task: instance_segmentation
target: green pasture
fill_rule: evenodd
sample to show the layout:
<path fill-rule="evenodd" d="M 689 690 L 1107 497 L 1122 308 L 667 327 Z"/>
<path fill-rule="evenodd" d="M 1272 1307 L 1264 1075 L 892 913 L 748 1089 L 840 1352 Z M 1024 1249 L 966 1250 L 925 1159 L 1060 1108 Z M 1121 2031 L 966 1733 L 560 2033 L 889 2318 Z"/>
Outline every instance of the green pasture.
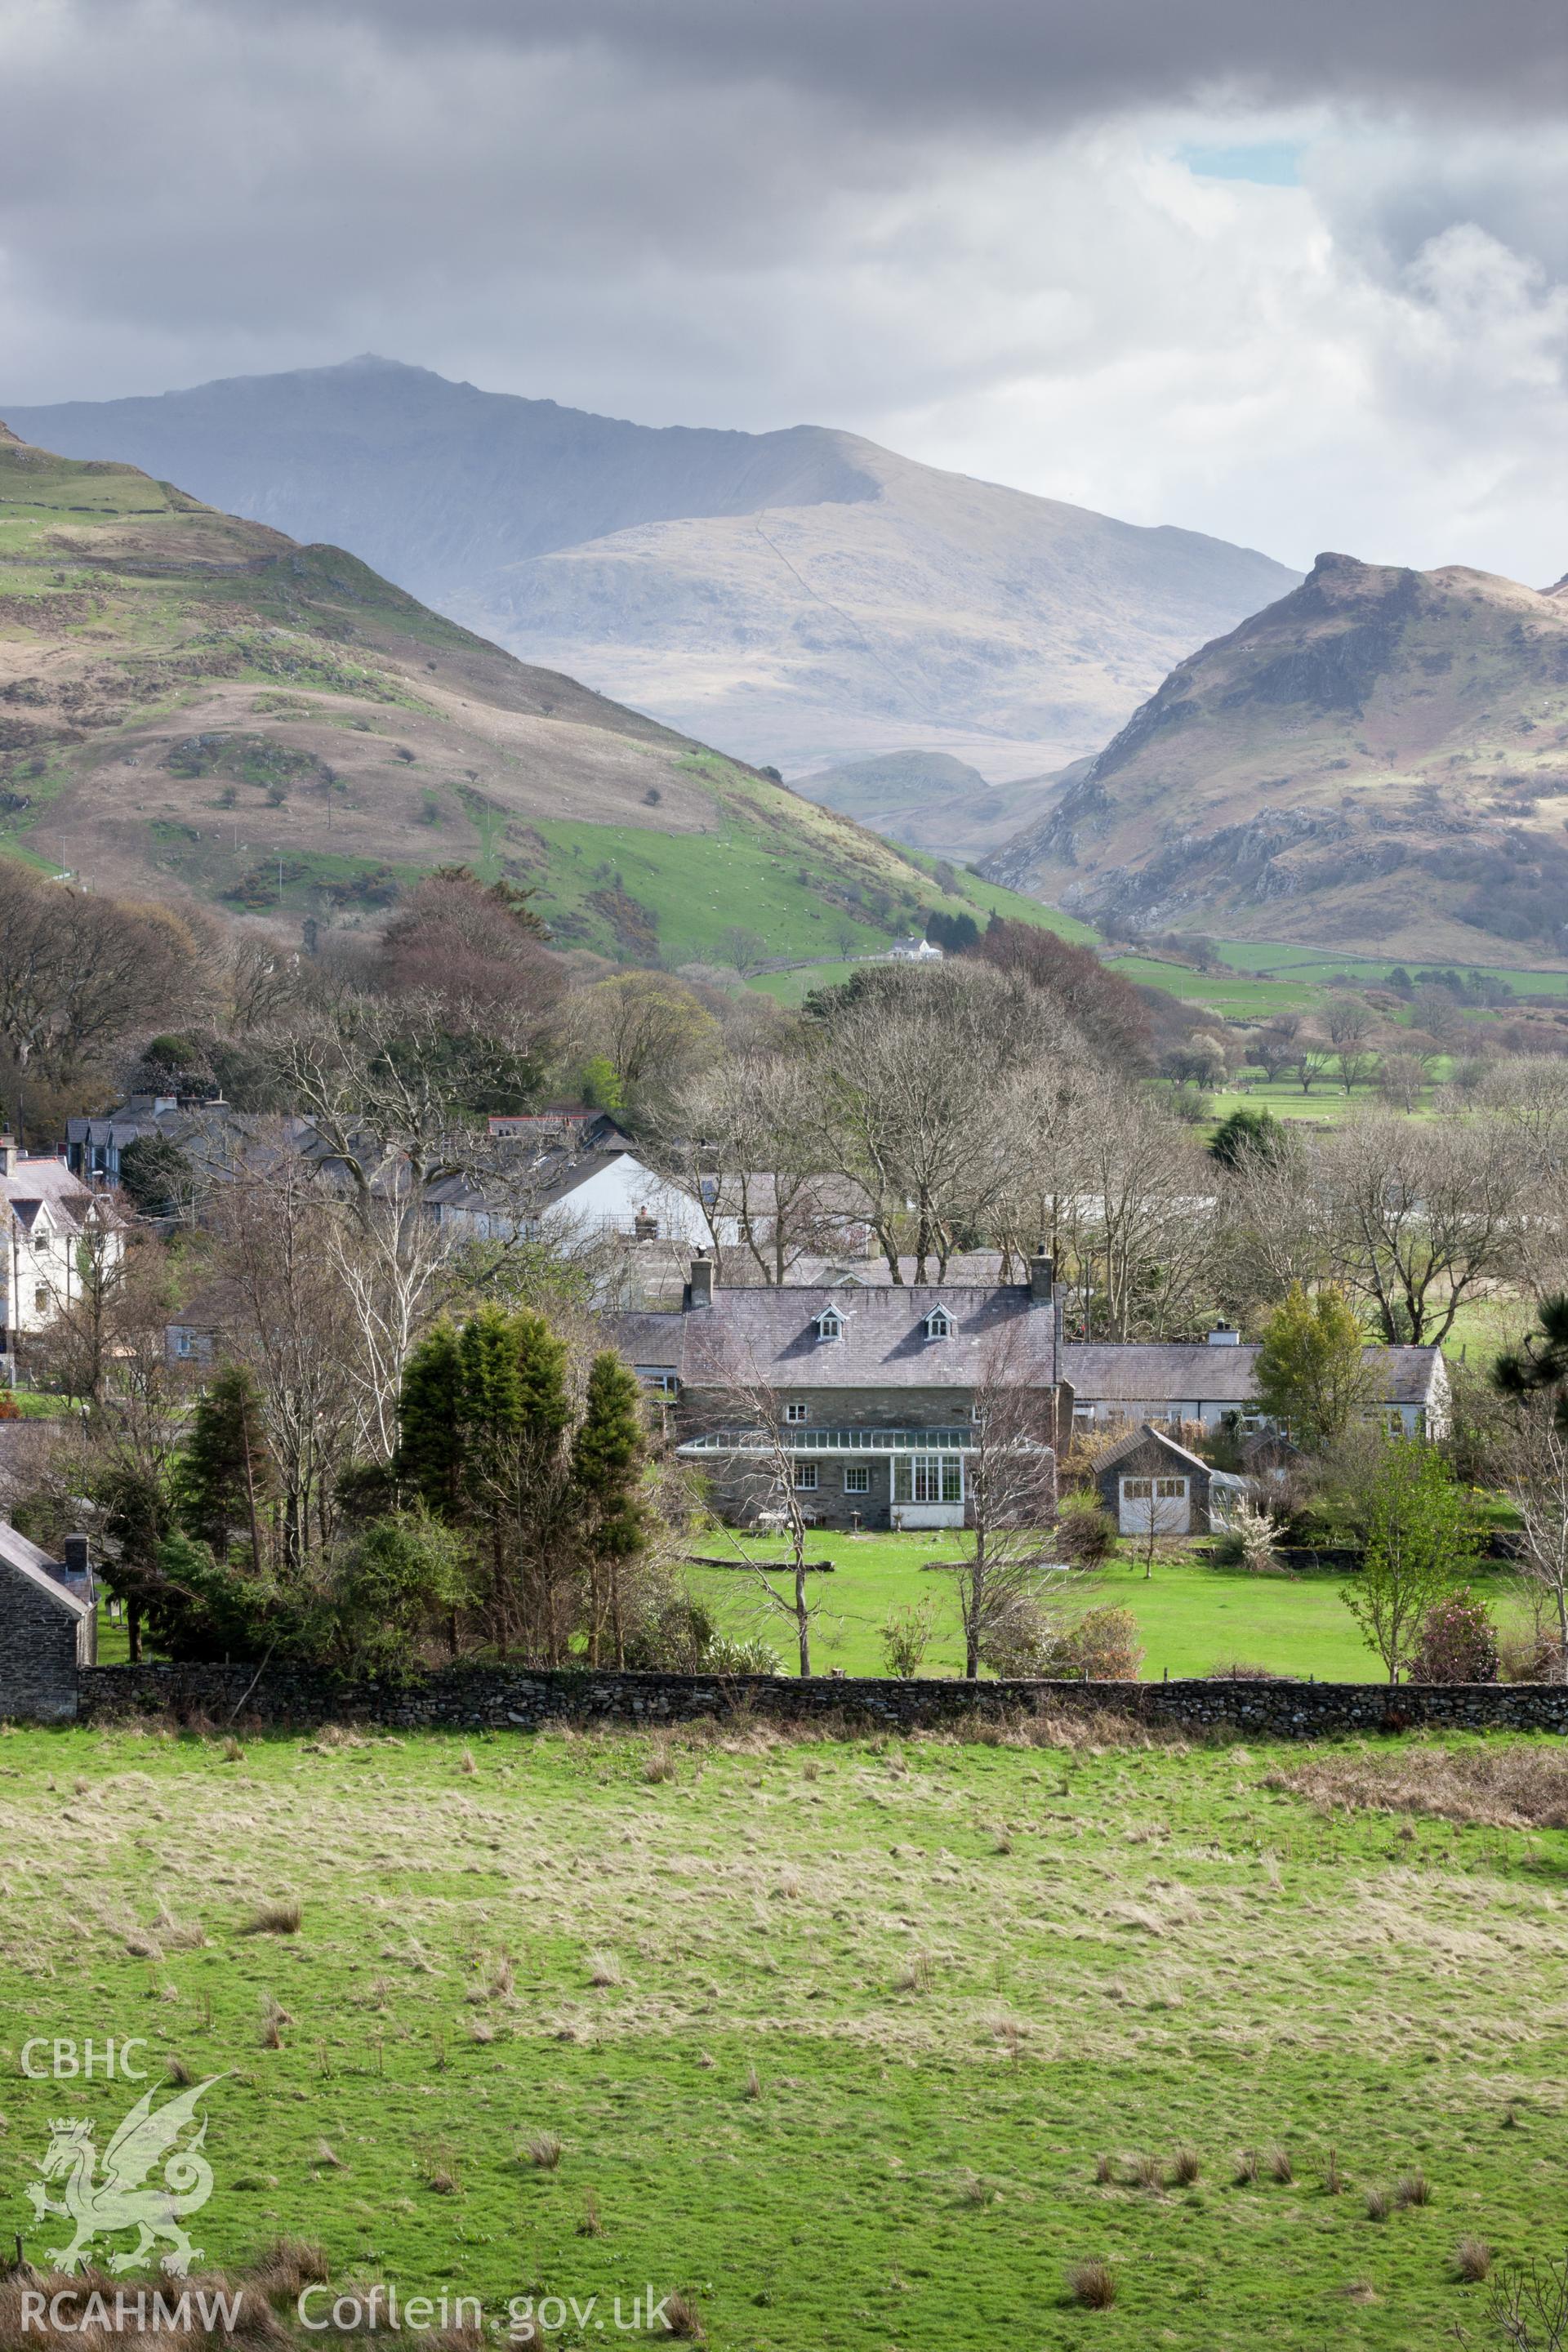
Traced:
<path fill-rule="evenodd" d="M 1211 1564 L 1205 1546 L 1171 1544 L 1147 1578 L 1131 1546 L 1106 1568 L 1065 1588 L 1060 1599 L 1070 1612 L 1111 1606 L 1131 1610 L 1144 1647 L 1143 1677 L 1201 1675 L 1238 1663 L 1267 1667 L 1277 1675 L 1352 1681 L 1377 1680 L 1382 1671 L 1340 1598 L 1343 1577 L 1331 1570 L 1262 1577 Z M 811 1532 L 807 1557 L 833 1561 L 833 1572 L 808 1579 L 814 1609 L 813 1664 L 817 1673 L 837 1666 L 852 1675 L 883 1674 L 882 1629 L 894 1610 L 930 1608 L 934 1630 L 922 1671 L 929 1675 L 962 1674 L 963 1654 L 952 1577 L 931 1564 L 956 1559 L 961 1541 L 944 1534 L 855 1536 Z M 778 1649 L 786 1673 L 796 1664 L 793 1621 L 778 1612 L 755 1576 L 742 1569 L 690 1568 L 689 1580 L 725 1629 L 748 1639 L 760 1635 Z M 1521 1604 L 1511 1578 L 1489 1570 L 1475 1579 L 1504 1624 L 1520 1618 Z M 745 1545 L 731 1532 L 701 1542 L 703 1554 L 775 1561 L 784 1556 L 778 1544 Z M 789 1579 L 774 1576 L 781 1591 Z"/>
<path fill-rule="evenodd" d="M 0 2159 L 0 2225 L 41 2268 L 70 2229 L 28 2201 L 57 2118 L 90 2126 L 100 2154 L 142 2088 L 200 2083 L 212 2191 L 191 2225 L 206 2263 L 235 2271 L 281 2235 L 319 2244 L 334 2280 L 478 2298 L 504 2343 L 511 2299 L 559 2297 L 542 2341 L 568 2349 L 617 2340 L 613 2299 L 685 2293 L 714 2352 L 1422 2352 L 1451 2340 L 1487 2345 L 1483 2288 L 1459 2284 L 1454 2249 L 1468 2235 L 1513 2257 L 1560 2252 L 1568 2125 L 1563 1937 L 1568 1833 L 1311 1799 L 1289 1781 L 1303 1766 L 1365 1780 L 1403 1750 L 1119 1745 L 1114 1731 L 1038 1728 L 1009 1744 L 773 1736 L 744 1724 L 679 1737 L 361 1735 L 247 1739 L 85 1729 L 14 1732 L 0 1741 L 0 2063 L 7 2076 Z M 48 2075 L 51 2048 L 131 2038 L 148 2083 Z M 1111 2266 L 1114 2306 L 1077 2308 L 1066 2273 L 1089 2257 Z M 1521 1765 L 1554 1769 L 1549 1743 L 1523 1743 Z"/>

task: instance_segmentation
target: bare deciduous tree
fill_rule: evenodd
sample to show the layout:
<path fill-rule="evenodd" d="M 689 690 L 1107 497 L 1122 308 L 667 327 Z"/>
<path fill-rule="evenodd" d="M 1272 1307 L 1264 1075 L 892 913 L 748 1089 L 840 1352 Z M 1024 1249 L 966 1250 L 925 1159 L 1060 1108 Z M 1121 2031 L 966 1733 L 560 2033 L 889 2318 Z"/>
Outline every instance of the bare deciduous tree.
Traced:
<path fill-rule="evenodd" d="M 290 1149 L 279 1148 L 263 1166 L 239 1171 L 214 1196 L 211 1215 L 220 1244 L 220 1268 L 234 1307 L 233 1345 L 258 1380 L 267 1435 L 279 1479 L 283 1559 L 292 1570 L 303 1565 L 314 1544 L 330 1541 L 336 1520 L 335 1481 L 351 1456 L 357 1417 L 352 1365 L 359 1338 L 331 1256 L 331 1226 L 342 1208 L 323 1194 L 305 1163 Z"/>
<path fill-rule="evenodd" d="M 0 1037 L 21 1070 L 67 1081 L 127 1034 L 167 1016 L 171 1004 L 199 1011 L 205 991 L 205 942 L 191 921 L 165 908 L 128 905 L 47 880 L 12 860 L 0 861 Z"/>
<path fill-rule="evenodd" d="M 983 965 L 955 962 L 933 969 L 889 970 L 832 1017 L 816 1059 L 837 1164 L 863 1188 L 873 1230 L 894 1283 L 902 1282 L 900 1258 L 906 1237 L 915 1257 L 914 1281 L 924 1282 L 933 1264 L 940 1280 L 961 1237 L 986 1231 L 1007 1193 L 1014 1174 L 1013 1091 L 1042 1057 L 1037 999 L 1026 982 Z"/>
<path fill-rule="evenodd" d="M 1355 1085 L 1363 1082 L 1372 1063 L 1371 1041 L 1377 1025 L 1376 1016 L 1363 1001 L 1354 996 L 1337 997 L 1329 1007 L 1325 1025 L 1343 1091 L 1348 1096 Z"/>
<path fill-rule="evenodd" d="M 1522 1197 L 1517 1157 L 1506 1134 L 1489 1118 L 1450 1119 L 1424 1126 L 1377 1113 L 1324 1141 L 1316 1159 L 1335 1272 L 1346 1286 L 1369 1302 L 1388 1344 L 1439 1344 L 1447 1337 L 1462 1304 L 1510 1268 L 1517 1255 Z"/>
<path fill-rule="evenodd" d="M 963 1461 L 967 1491 L 963 1550 L 950 1569 L 963 1637 L 966 1678 L 976 1679 L 983 1664 L 995 1664 L 999 1652 L 1016 1654 L 1043 1621 L 1049 1599 L 1067 1580 L 1068 1571 L 1049 1560 L 1048 1532 L 1056 1512 L 1056 1473 L 1051 1395 L 1037 1385 L 1038 1367 L 1024 1351 L 1016 1326 L 1005 1329 L 987 1348 L 973 1393 L 972 1441 Z"/>
<path fill-rule="evenodd" d="M 1085 1274 L 1085 1332 L 1118 1340 L 1138 1336 L 1158 1337 L 1186 1319 L 1213 1262 L 1220 1225 L 1214 1211 L 1218 1174 L 1215 1165 L 1152 1096 L 1118 1079 L 1105 1076 L 1082 1106 L 1077 1154 L 1079 1192 L 1073 1247 Z"/>
<path fill-rule="evenodd" d="M 730 1507 L 739 1508 L 752 1528 L 778 1534 L 788 1547 L 787 1561 L 777 1565 L 760 1562 L 731 1531 L 728 1538 L 739 1565 L 746 1570 L 761 1615 L 788 1619 L 794 1630 L 800 1675 L 810 1675 L 812 1623 L 823 1613 L 823 1604 L 811 1598 L 805 1560 L 809 1490 L 797 1485 L 797 1456 L 784 1418 L 784 1402 L 753 1361 L 729 1363 L 716 1406 L 724 1444 L 715 1448 L 715 1460 Z"/>
<path fill-rule="evenodd" d="M 1503 1445 L 1504 1490 L 1519 1515 L 1521 1542 L 1518 1564 L 1536 1602 L 1538 1618 L 1550 1623 L 1550 1636 L 1540 1644 L 1552 1660 L 1554 1679 L 1568 1680 L 1568 1433 L 1559 1424 L 1555 1399 L 1548 1392 L 1516 1399 L 1511 1415 L 1513 1426 Z"/>
<path fill-rule="evenodd" d="M 837 1245 L 847 1223 L 845 1180 L 836 1175 L 822 1125 L 820 1088 L 809 1067 L 798 1058 L 766 1050 L 732 1053 L 675 1091 L 647 1149 L 658 1172 L 692 1202 L 705 1222 L 710 1249 L 721 1276 L 731 1230 L 738 1233 L 738 1249 L 766 1285 L 783 1285 L 801 1256 Z"/>

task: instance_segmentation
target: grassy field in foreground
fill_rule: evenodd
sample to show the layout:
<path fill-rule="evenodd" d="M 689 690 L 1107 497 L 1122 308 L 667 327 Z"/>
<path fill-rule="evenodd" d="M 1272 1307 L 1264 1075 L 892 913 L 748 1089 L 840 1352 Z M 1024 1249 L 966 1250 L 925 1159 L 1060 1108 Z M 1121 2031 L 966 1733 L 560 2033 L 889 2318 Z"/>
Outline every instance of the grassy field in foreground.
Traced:
<path fill-rule="evenodd" d="M 1266 1578 L 1213 1566 L 1195 1550 L 1173 1549 L 1146 1580 L 1141 1561 L 1121 1558 L 1085 1583 L 1073 1595 L 1073 1609 L 1115 1606 L 1132 1610 L 1145 1647 L 1144 1677 L 1203 1675 L 1237 1662 L 1267 1666 L 1277 1674 L 1360 1681 L 1379 1678 L 1381 1671 L 1340 1598 L 1342 1576 L 1331 1572 Z M 834 1560 L 835 1573 L 811 1579 L 812 1599 L 822 1611 L 813 1639 L 813 1662 L 818 1672 L 836 1665 L 853 1675 L 883 1673 L 881 1631 L 890 1611 L 930 1603 L 937 1625 L 922 1670 L 929 1675 L 962 1672 L 963 1652 L 951 1580 L 924 1567 L 926 1562 L 956 1557 L 958 1542 L 942 1535 L 864 1536 L 812 1533 L 808 1557 Z M 789 1671 L 795 1664 L 792 1623 L 766 1608 L 753 1580 L 736 1570 L 691 1569 L 689 1581 L 730 1631 L 771 1641 Z M 1489 1570 L 1473 1580 L 1504 1623 L 1521 1614 L 1512 1579 Z M 778 1558 L 777 1545 L 747 1548 L 758 1559 Z M 704 1542 L 702 1550 L 719 1557 L 718 1542 Z"/>
<path fill-rule="evenodd" d="M 0 2155 L 0 2223 L 39 2260 L 61 2239 L 25 2201 L 55 2116 L 90 2121 L 101 2150 L 136 2086 L 23 2075 L 26 2040 L 146 2037 L 145 2063 L 205 2080 L 213 2193 L 195 2227 L 208 2262 L 237 2265 L 281 2231 L 321 2242 L 336 2276 L 478 2296 L 495 2314 L 514 2295 L 692 2294 L 715 2352 L 1054 2352 L 1054 2348 L 1427 2352 L 1461 2323 L 1486 2344 L 1480 2291 L 1456 2282 L 1455 2242 L 1472 2231 L 1509 2255 L 1557 2250 L 1568 2136 L 1563 1924 L 1568 1837 L 1311 1803 L 1277 1778 L 1331 1752 L 777 1740 L 742 1729 L 659 1743 L 631 1735 L 255 1740 L 239 1756 L 194 1736 L 24 1731 L 0 1740 L 0 2056 L 10 2074 Z M 1105 2257 L 1121 2290 L 1113 2310 L 1089 2315 L 1065 2298 L 1066 2264 Z M 1430 2200 L 1371 2219 L 1367 2190 L 1423 2174 Z M 250 1933 L 261 1903 L 297 1900 L 298 1933 Z M 605 2340 L 591 2318 L 545 2339 L 563 2347 Z M 1170 2186 L 1181 2147 L 1197 2157 L 1196 2181 Z"/>

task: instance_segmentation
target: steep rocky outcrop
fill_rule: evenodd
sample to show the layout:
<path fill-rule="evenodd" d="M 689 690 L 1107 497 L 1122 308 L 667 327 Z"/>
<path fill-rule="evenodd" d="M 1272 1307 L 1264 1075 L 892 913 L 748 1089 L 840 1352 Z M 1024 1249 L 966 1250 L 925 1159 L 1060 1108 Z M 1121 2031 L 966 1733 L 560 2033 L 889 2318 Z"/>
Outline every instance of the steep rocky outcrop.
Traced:
<path fill-rule="evenodd" d="M 1090 763 L 1058 784 L 1043 814 L 990 857 L 989 875 L 1078 909 L 1182 927 L 1391 950 L 1539 960 L 1563 953 L 1568 932 L 1568 598 L 1459 566 L 1426 573 L 1327 553 L 1294 592 L 1182 662 Z"/>

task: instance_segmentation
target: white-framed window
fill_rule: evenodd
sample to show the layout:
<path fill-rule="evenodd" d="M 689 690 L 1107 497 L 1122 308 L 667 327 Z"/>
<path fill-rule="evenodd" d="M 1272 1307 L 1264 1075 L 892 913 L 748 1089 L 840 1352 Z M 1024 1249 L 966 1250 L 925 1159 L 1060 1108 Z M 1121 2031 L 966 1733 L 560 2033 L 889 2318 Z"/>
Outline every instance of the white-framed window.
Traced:
<path fill-rule="evenodd" d="M 844 1328 L 843 1318 L 836 1309 L 830 1307 L 822 1311 L 815 1319 L 818 1341 L 837 1341 L 842 1339 Z"/>
<path fill-rule="evenodd" d="M 895 1455 L 894 1460 L 894 1501 L 900 1503 L 932 1504 L 956 1504 L 963 1501 L 962 1459 L 961 1455 Z"/>
<path fill-rule="evenodd" d="M 193 1333 L 187 1328 L 178 1328 L 175 1335 L 175 1351 L 177 1356 L 183 1359 L 189 1359 L 193 1354 L 195 1346 Z"/>
<path fill-rule="evenodd" d="M 851 1465 L 845 1467 L 844 1474 L 844 1492 L 847 1495 L 868 1495 L 870 1488 L 870 1476 L 869 1466 L 866 1465 Z"/>
<path fill-rule="evenodd" d="M 944 1339 L 952 1335 L 952 1320 L 945 1308 L 938 1307 L 929 1312 L 924 1319 L 925 1335 L 928 1340 Z"/>
<path fill-rule="evenodd" d="M 799 1424 L 806 1422 L 808 1415 L 808 1407 L 805 1402 L 789 1402 L 784 1404 L 784 1418 L 787 1424 Z"/>
<path fill-rule="evenodd" d="M 798 1491 L 816 1491 L 819 1482 L 819 1465 L 814 1462 L 801 1462 L 795 1464 L 794 1471 L 794 1486 Z"/>
<path fill-rule="evenodd" d="M 1122 1493 L 1127 1499 L 1135 1501 L 1151 1499 L 1152 1495 L 1152 1481 L 1146 1478 L 1125 1478 L 1121 1483 Z"/>
<path fill-rule="evenodd" d="M 1162 1477 L 1155 1481 L 1155 1495 L 1158 1499 L 1184 1499 L 1187 1493 L 1187 1481 L 1185 1477 Z"/>
<path fill-rule="evenodd" d="M 657 1369 L 645 1369 L 640 1375 L 646 1388 L 654 1395 L 673 1399 L 679 1393 L 679 1377 L 673 1370 Z"/>
<path fill-rule="evenodd" d="M 47 1313 L 50 1304 L 50 1291 L 47 1285 L 40 1284 L 35 1286 L 34 1296 L 34 1312 L 39 1314 Z"/>

